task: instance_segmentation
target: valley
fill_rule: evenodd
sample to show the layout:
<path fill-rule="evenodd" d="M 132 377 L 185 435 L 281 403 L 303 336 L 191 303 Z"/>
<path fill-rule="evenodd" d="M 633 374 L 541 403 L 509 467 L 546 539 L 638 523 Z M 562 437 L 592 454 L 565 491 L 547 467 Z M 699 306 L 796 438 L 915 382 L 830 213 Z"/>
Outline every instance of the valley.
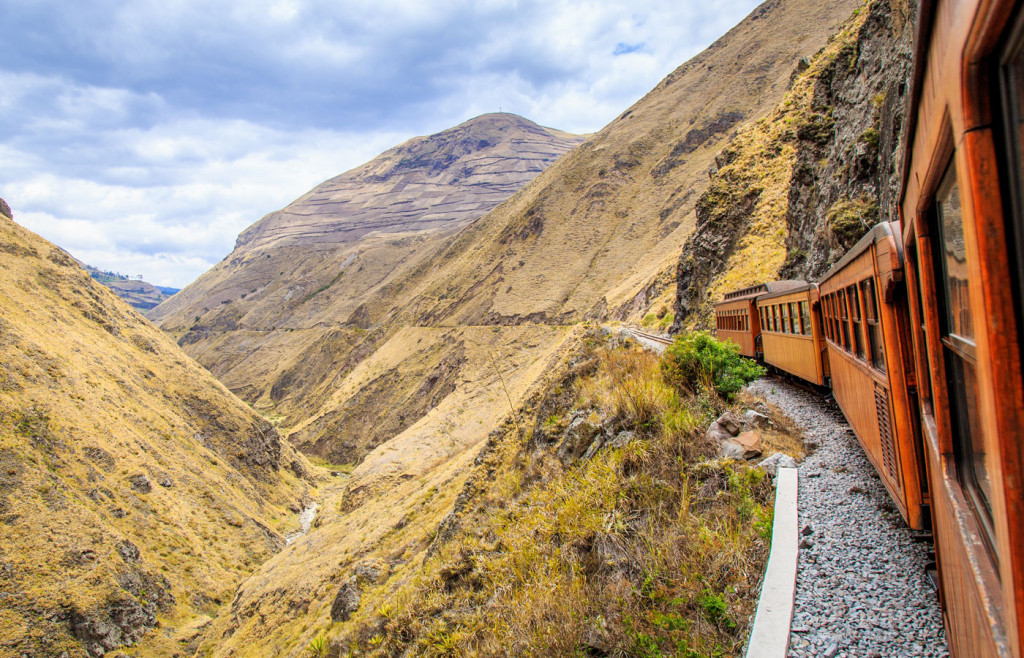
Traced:
<path fill-rule="evenodd" d="M 792 424 L 761 401 L 664 381 L 665 362 L 634 344 L 665 345 L 622 327 L 709 328 L 712 305 L 725 291 L 785 276 L 813 276 L 844 253 L 859 226 L 874 221 L 903 146 L 881 108 L 897 106 L 909 67 L 911 8 L 895 0 L 769 0 L 595 134 L 575 135 L 508 113 L 484 114 L 442 132 L 409 140 L 320 185 L 241 231 L 230 254 L 191 284 L 140 316 L 93 279 L 60 249 L 1 216 L 0 463 L 0 598 L 0 648 L 32 655 L 296 656 L 570 654 L 731 655 L 742 650 L 770 541 L 771 489 L 761 470 L 722 462 L 704 438 L 707 424 L 723 413 L 765 412 L 779 430 L 767 438 L 770 450 L 802 455 Z M 57 579 L 31 556 L 62 565 Z M 859 199 L 856 212 L 839 213 L 846 197 Z"/>

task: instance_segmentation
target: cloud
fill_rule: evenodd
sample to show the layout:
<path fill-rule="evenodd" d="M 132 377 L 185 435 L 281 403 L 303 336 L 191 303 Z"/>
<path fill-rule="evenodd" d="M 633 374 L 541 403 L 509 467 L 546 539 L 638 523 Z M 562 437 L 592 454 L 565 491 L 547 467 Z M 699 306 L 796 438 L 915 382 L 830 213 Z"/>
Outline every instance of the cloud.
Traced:
<path fill-rule="evenodd" d="M 450 0 L 426 3 L 415 0 L 223 0 L 84 0 L 80 2 L 0 0 L 5 27 L 4 57 L 0 67 L 0 194 L 12 204 L 18 220 L 96 266 L 145 275 L 155 282 L 182 286 L 229 252 L 237 233 L 262 215 L 283 206 L 319 182 L 356 165 L 410 136 L 440 131 L 476 115 L 502 108 L 543 124 L 577 132 L 597 131 L 756 6 L 752 0 L 709 3 L 645 0 L 628 3 L 569 0 Z"/>

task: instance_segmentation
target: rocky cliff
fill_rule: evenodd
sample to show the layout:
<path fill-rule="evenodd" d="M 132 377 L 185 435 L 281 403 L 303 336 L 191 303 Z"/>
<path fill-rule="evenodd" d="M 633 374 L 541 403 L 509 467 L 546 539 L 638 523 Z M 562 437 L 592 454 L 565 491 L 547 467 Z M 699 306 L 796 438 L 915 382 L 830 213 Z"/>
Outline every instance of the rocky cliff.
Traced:
<path fill-rule="evenodd" d="M 740 133 L 717 156 L 709 171 L 712 183 L 696 204 L 697 228 L 684 247 L 677 269 L 676 317 L 673 332 L 688 326 L 709 326 L 714 302 L 729 290 L 780 278 L 814 278 L 820 275 L 878 221 L 895 219 L 894 197 L 903 146 L 900 139 L 911 66 L 914 6 L 903 0 L 874 0 L 860 9 L 822 51 L 801 63 L 786 97 L 765 120 Z"/>
<path fill-rule="evenodd" d="M 0 537 L 0 655 L 97 656 L 120 647 L 142 643 L 144 655 L 169 655 L 187 649 L 197 630 L 228 602 L 240 581 L 285 545 L 283 535 L 298 525 L 294 510 L 313 494 L 312 467 L 276 431 L 187 356 L 173 342 L 86 273 L 66 252 L 13 223 L 3 203 L 0 211 Z"/>

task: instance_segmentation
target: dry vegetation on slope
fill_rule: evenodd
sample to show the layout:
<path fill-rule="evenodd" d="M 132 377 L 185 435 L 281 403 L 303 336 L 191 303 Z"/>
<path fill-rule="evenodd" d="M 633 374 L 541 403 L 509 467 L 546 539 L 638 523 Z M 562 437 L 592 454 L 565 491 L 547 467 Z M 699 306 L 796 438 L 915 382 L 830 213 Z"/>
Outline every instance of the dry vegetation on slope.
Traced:
<path fill-rule="evenodd" d="M 577 345 L 562 374 L 531 399 L 525 411 L 493 433 L 456 504 L 427 550 L 389 560 L 384 556 L 364 563 L 335 603 L 334 625 L 327 625 L 322 637 L 343 655 L 547 655 L 732 656 L 741 648 L 756 599 L 771 532 L 771 488 L 763 472 L 742 463 L 711 459 L 716 447 L 706 441 L 702 427 L 725 405 L 713 391 L 687 395 L 665 381 L 658 357 L 631 347 L 609 348 L 593 334 Z M 779 432 L 777 441 L 793 440 Z"/>
<path fill-rule="evenodd" d="M 79 656 L 142 642 L 144 655 L 186 652 L 197 629 L 231 599 L 238 583 L 284 545 L 283 534 L 298 526 L 291 508 L 313 494 L 310 464 L 262 420 L 161 333 L 76 265 L 70 256 L 0 214 L 0 536 L 0 655 Z"/>

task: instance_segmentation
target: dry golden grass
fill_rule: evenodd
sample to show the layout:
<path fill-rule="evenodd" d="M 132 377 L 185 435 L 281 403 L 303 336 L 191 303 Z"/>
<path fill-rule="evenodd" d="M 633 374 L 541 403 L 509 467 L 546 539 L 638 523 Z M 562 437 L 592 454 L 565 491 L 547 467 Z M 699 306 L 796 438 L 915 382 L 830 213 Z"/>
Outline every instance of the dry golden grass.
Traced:
<path fill-rule="evenodd" d="M 76 615 L 106 622 L 112 604 L 135 610 L 152 608 L 164 627 L 144 637 L 145 653 L 170 653 L 176 630 L 218 610 L 230 600 L 236 585 L 279 549 L 296 518 L 287 508 L 313 494 L 313 467 L 286 442 L 275 443 L 271 428 L 147 321 L 75 265 L 63 251 L 0 216 L 0 532 L 0 597 L 0 654 L 85 655 L 68 627 Z M 126 540 L 138 548 L 139 558 L 123 557 L 118 549 Z M 132 487 L 136 476 L 147 476 L 151 489 Z"/>

